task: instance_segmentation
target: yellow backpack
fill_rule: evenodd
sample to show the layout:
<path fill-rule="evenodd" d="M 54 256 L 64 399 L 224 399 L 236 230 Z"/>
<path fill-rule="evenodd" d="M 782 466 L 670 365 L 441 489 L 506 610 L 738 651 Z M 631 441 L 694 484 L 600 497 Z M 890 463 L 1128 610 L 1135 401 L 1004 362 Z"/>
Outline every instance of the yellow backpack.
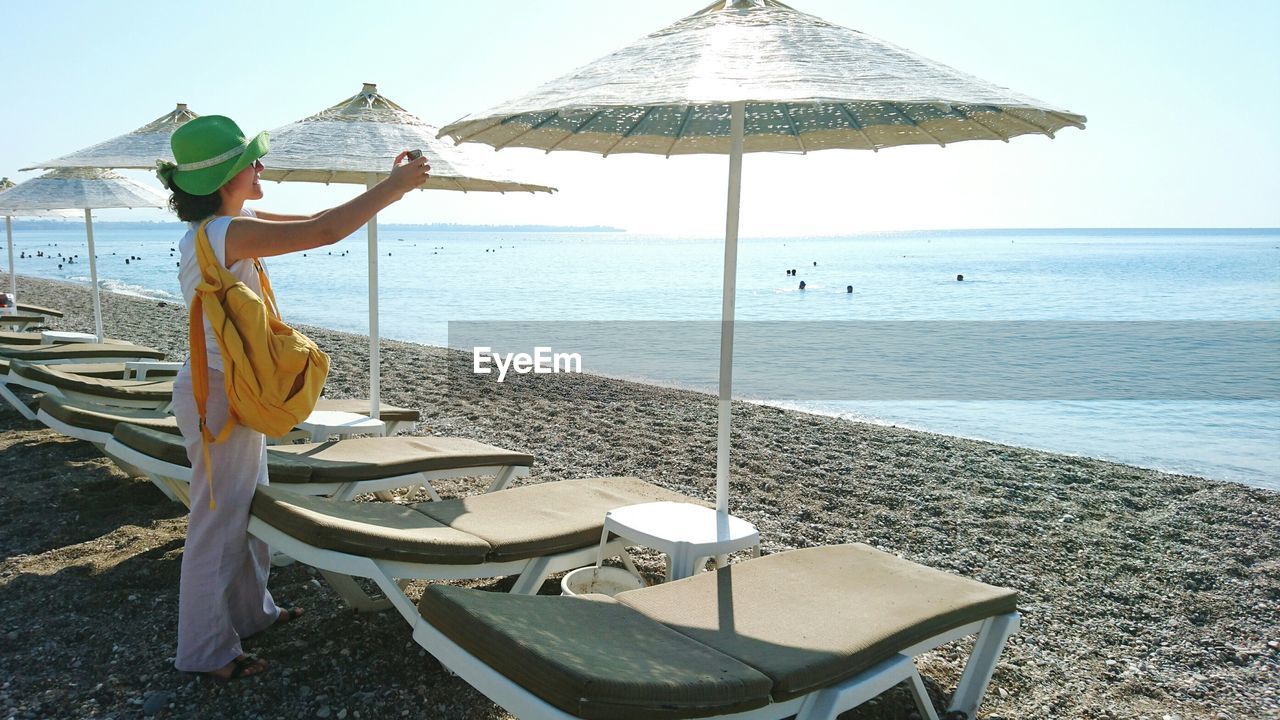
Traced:
<path fill-rule="evenodd" d="M 229 420 L 216 435 L 206 426 L 206 410 L 209 388 L 207 353 L 202 316 L 208 319 L 221 352 L 228 405 L 234 422 L 273 437 L 284 435 L 312 412 L 328 375 L 329 359 L 309 338 L 282 322 L 271 286 L 258 258 L 253 259 L 263 290 L 262 299 L 218 261 L 206 236 L 207 220 L 198 227 L 194 245 L 202 276 L 190 307 L 189 336 L 193 390 L 199 414 L 206 473 L 211 486 L 210 507 L 214 506 L 208 445 L 225 440 L 234 425 Z"/>

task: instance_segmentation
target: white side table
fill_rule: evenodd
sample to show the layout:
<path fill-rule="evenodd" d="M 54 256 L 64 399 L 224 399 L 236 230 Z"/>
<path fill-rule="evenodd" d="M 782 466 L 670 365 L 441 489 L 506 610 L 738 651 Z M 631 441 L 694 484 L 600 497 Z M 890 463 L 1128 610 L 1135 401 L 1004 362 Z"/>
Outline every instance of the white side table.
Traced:
<path fill-rule="evenodd" d="M 335 411 L 313 411 L 306 420 L 298 424 L 297 428 L 310 434 L 312 442 L 321 442 L 336 434 L 340 438 L 363 434 L 385 436 L 386 425 L 380 420 L 354 413 Z"/>
<path fill-rule="evenodd" d="M 759 554 L 760 535 L 754 525 L 742 519 L 695 504 L 664 501 L 633 505 L 615 509 L 606 514 L 601 540 L 601 555 L 611 533 L 661 551 L 669 555 L 668 580 L 680 579 L 694 574 L 699 560 L 714 556 L 718 567 L 724 565 L 728 553 L 751 547 Z"/>
<path fill-rule="evenodd" d="M 97 343 L 97 335 L 89 333 L 62 331 L 43 331 L 41 334 L 41 341 L 43 345 L 50 345 L 60 343 Z"/>

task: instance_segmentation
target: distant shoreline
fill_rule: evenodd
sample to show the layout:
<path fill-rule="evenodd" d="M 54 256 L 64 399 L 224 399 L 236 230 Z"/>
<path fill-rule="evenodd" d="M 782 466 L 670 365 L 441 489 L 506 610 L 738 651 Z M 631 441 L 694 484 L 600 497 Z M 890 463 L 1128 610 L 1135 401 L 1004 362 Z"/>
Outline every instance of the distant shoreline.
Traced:
<path fill-rule="evenodd" d="M 419 224 L 388 223 L 378 225 L 382 230 L 409 230 L 443 232 L 520 232 L 533 233 L 556 232 L 598 233 L 626 233 L 626 228 L 598 225 L 583 226 L 567 225 L 490 225 L 435 223 Z M 84 221 L 80 218 L 54 219 L 32 219 L 13 218 L 14 230 L 59 230 L 81 225 Z M 151 229 L 161 227 L 171 227 L 180 231 L 186 224 L 176 221 L 94 221 L 95 227 L 105 227 L 123 229 Z"/>

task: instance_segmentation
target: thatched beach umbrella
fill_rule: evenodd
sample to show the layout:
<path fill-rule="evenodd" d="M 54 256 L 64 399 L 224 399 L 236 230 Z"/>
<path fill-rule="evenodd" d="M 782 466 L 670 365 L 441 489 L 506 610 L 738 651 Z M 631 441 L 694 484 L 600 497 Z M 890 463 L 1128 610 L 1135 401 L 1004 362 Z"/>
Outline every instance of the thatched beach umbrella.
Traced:
<path fill-rule="evenodd" d="M 31 211 L 80 210 L 84 213 L 95 317 L 95 333 L 99 343 L 103 340 L 102 316 L 96 266 L 91 210 L 109 208 L 133 208 L 150 207 L 163 208 L 167 203 L 167 199 L 148 188 L 110 171 L 97 169 L 58 169 L 21 183 L 0 194 L 0 213 L 7 216 L 24 214 Z"/>
<path fill-rule="evenodd" d="M 831 148 L 877 150 L 900 145 L 947 144 L 970 140 L 1008 140 L 1022 134 L 1052 135 L 1063 127 L 1083 128 L 1086 118 L 1005 89 L 867 35 L 792 9 L 776 0 L 719 0 L 711 5 L 616 52 L 542 86 L 530 94 L 446 126 L 441 132 L 461 142 L 482 142 L 493 146 L 585 151 L 602 154 L 639 153 L 670 155 L 705 153 L 730 154 L 723 283 L 717 478 L 717 509 L 728 512 L 731 375 L 737 244 L 742 153 L 779 150 L 806 152 Z"/>
<path fill-rule="evenodd" d="M 476 192 L 553 192 L 555 188 L 509 179 L 483 161 L 470 149 L 459 149 L 450 142 L 437 139 L 438 130 L 379 93 L 375 84 L 366 83 L 359 93 L 313 115 L 271 131 L 271 151 L 262 159 L 266 169 L 260 175 L 266 180 L 359 184 L 370 187 L 387 176 L 394 158 L 405 149 L 420 149 L 431 166 L 430 178 L 419 188 Z M 380 403 L 377 222 L 376 215 L 368 224 L 368 257 L 371 417 L 378 418 Z"/>
<path fill-rule="evenodd" d="M 37 163 L 22 170 L 66 168 L 149 169 L 154 169 L 158 159 L 173 161 L 170 145 L 170 137 L 173 131 L 198 115 L 188 109 L 186 103 L 178 103 L 174 110 L 130 132 L 67 155 Z"/>
<path fill-rule="evenodd" d="M 10 289 L 9 294 L 14 298 L 15 304 L 17 299 L 17 291 L 13 236 L 12 231 L 12 220 L 13 216 L 32 217 L 69 217 L 76 213 L 60 210 L 29 210 L 21 211 L 13 210 L 4 214 L 6 234 L 10 281 Z M 4 196 L 3 192 L 16 186 L 8 177 L 2 177 L 0 181 L 0 208 L 4 207 Z"/>
<path fill-rule="evenodd" d="M 153 170 L 160 159 L 172 162 L 173 158 L 170 146 L 170 137 L 173 131 L 198 115 L 189 109 L 186 103 L 177 103 L 175 109 L 129 132 L 66 155 L 36 163 L 21 170 L 46 169 L 132 169 Z M 96 271 L 94 276 L 95 304 L 97 301 Z M 94 263 L 91 258 L 91 270 L 95 270 Z"/>

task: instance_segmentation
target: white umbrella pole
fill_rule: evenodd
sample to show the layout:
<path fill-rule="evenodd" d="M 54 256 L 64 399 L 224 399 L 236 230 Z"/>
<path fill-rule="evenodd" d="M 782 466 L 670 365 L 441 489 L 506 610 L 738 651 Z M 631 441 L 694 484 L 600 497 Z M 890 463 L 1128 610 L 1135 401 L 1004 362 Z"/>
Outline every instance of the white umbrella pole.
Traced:
<path fill-rule="evenodd" d="M 8 258 L 10 277 L 10 294 L 13 296 L 15 304 L 17 299 L 16 274 L 14 263 L 14 252 L 12 234 L 12 220 L 11 216 L 6 215 L 5 222 L 8 252 Z"/>
<path fill-rule="evenodd" d="M 104 336 L 101 303 L 96 268 L 96 258 L 91 215 L 91 211 L 85 208 L 85 218 L 89 259 L 95 320 L 95 333 L 97 337 L 97 342 L 102 343 Z"/>
<path fill-rule="evenodd" d="M 745 102 L 735 102 L 730 105 L 731 142 L 724 257 L 721 336 L 720 348 L 716 506 L 718 512 L 728 514 L 732 409 L 731 398 L 736 282 L 737 249 L 745 118 Z"/>
<path fill-rule="evenodd" d="M 376 214 L 368 221 L 368 271 L 370 366 L 370 418 L 379 419 L 380 403 L 380 352 L 378 314 L 378 258 L 377 235 L 377 218 Z M 378 176 L 370 172 L 367 176 L 367 188 L 372 188 L 378 183 Z"/>

